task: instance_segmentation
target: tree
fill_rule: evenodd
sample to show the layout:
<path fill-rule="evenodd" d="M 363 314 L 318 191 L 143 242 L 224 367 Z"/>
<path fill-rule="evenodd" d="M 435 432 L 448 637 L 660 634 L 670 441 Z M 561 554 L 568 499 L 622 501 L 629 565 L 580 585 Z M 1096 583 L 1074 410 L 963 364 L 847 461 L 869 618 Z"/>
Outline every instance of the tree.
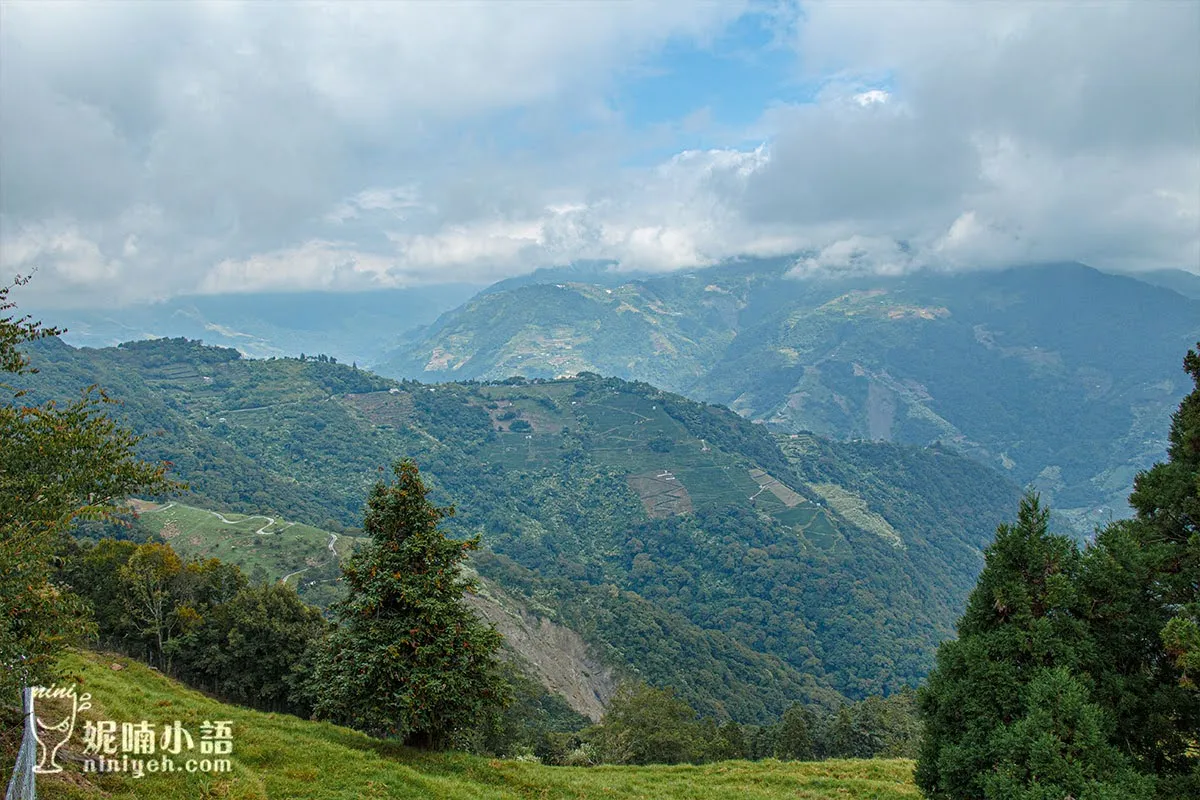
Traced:
<path fill-rule="evenodd" d="M 743 732 L 742 726 L 731 720 L 720 726 L 719 733 L 722 742 L 721 746 L 720 759 L 745 759 L 750 758 L 752 754 Z"/>
<path fill-rule="evenodd" d="M 439 748 L 451 744 L 456 735 L 498 711 L 507 697 L 496 657 L 502 638 L 492 627 L 483 625 L 463 602 L 463 594 L 476 586 L 462 569 L 468 553 L 478 547 L 479 539 L 451 540 L 439 528 L 440 521 L 454 513 L 452 508 L 436 508 L 428 499 L 416 465 L 407 460 L 394 464 L 395 483 L 378 482 L 371 491 L 364 526 L 372 541 L 358 550 L 342 567 L 349 596 L 334 607 L 337 624 L 319 654 L 314 675 L 315 715 L 377 735 L 393 736 L 415 745 Z"/>
<path fill-rule="evenodd" d="M 1146 777 L 1138 774 L 1110 739 L 1113 730 L 1110 716 L 1091 700 L 1083 681 L 1064 667 L 1039 670 L 1024 692 L 1022 713 L 1014 722 L 1001 726 L 992 737 L 996 763 L 995 770 L 984 778 L 985 796 L 989 800 L 1057 800 L 1068 797 L 1096 800 L 1136 800 L 1150 797 L 1152 784 Z"/>
<path fill-rule="evenodd" d="M 907 689 L 887 698 L 870 697 L 852 705 L 854 737 L 854 757 L 915 758 L 921 737 L 921 723 L 916 704 L 916 694 L 911 690 Z"/>
<path fill-rule="evenodd" d="M 1200 604 L 1200 354 L 1191 349 L 1183 363 L 1195 386 L 1173 417 L 1167 461 L 1137 476 L 1130 502 L 1137 516 L 1108 525 L 1081 556 L 1071 544 L 1045 534 L 1045 516 L 1031 497 L 1023 502 L 1017 528 L 1001 527 L 959 628 L 959 641 L 944 644 L 920 701 L 927 728 L 916 771 L 917 782 L 931 798 L 1123 798 L 1200 796 L 1200 761 L 1194 757 L 1200 723 L 1200 693 L 1195 687 Z"/>
<path fill-rule="evenodd" d="M 819 732 L 819 752 L 823 758 L 846 758 L 859 757 L 857 753 L 856 729 L 850 707 L 842 706 L 835 712 L 824 719 L 823 724 Z"/>
<path fill-rule="evenodd" d="M 1200 691 L 1195 687 L 1200 656 L 1200 489 L 1200 345 L 1186 354 L 1183 365 L 1194 385 L 1172 418 L 1167 461 L 1137 475 L 1130 501 L 1137 515 L 1133 519 L 1114 523 L 1099 533 L 1086 558 L 1082 590 L 1090 598 L 1087 620 L 1097 645 L 1096 658 L 1088 669 L 1095 682 L 1094 696 L 1115 715 L 1122 745 L 1137 759 L 1141 772 L 1159 777 L 1159 797 L 1200 795 L 1200 762 L 1188 751 L 1195 748 L 1200 724 Z"/>
<path fill-rule="evenodd" d="M 814 749 L 810 715 L 803 706 L 796 704 L 785 711 L 779 724 L 775 742 L 775 757 L 782 760 L 810 760 L 814 758 Z"/>
<path fill-rule="evenodd" d="M 130 619 L 125 604 L 125 591 L 120 578 L 120 570 L 138 549 L 138 543 L 105 539 L 93 543 L 79 540 L 73 537 L 65 537 L 60 541 L 56 561 L 60 564 L 55 583 L 68 586 L 81 597 L 88 607 L 89 615 L 95 624 L 100 646 L 132 653 L 134 643 L 140 641 L 140 635 Z"/>
<path fill-rule="evenodd" d="M 694 710 L 677 698 L 671 689 L 656 689 L 644 683 L 625 683 L 620 686 L 612 698 L 602 722 L 594 731 L 595 744 L 601 760 L 606 763 L 629 764 L 672 764 L 696 760 L 704 743 L 699 740 L 699 727 Z"/>
<path fill-rule="evenodd" d="M 302 602 L 292 587 L 277 582 L 243 588 L 232 598 L 209 609 L 193 629 L 173 642 L 174 667 L 185 681 L 203 687 L 235 702 L 273 711 L 305 711 L 307 705 L 294 699 L 305 668 L 309 666 L 309 648 L 324 634 L 326 625 L 319 610 Z"/>
<path fill-rule="evenodd" d="M 0 381 L 0 392 L 8 395 L 0 406 L 0 610 L 0 697 L 13 698 L 20 683 L 49 682 L 60 651 L 90 630 L 84 608 L 79 599 L 52 580 L 52 558 L 56 539 L 78 519 L 106 519 L 121 514 L 124 498 L 135 492 L 158 494 L 182 487 L 165 479 L 165 465 L 150 465 L 137 459 L 134 451 L 140 439 L 119 426 L 102 411 L 112 400 L 92 386 L 75 403 L 30 405 L 21 402 L 24 391 Z M 26 317 L 0 316 L 0 372 L 14 376 L 33 371 L 20 345 L 60 333 Z M 11 288 L 28 280 L 18 277 L 12 285 L 0 287 L 0 313 L 16 308 L 7 297 Z"/>
<path fill-rule="evenodd" d="M 176 599 L 172 590 L 183 569 L 183 562 L 168 544 L 150 543 L 138 547 L 118 572 L 128 615 L 139 632 L 153 643 L 149 662 L 164 666 L 165 645 L 181 621 L 177 612 Z"/>
<path fill-rule="evenodd" d="M 1085 660 L 1088 639 L 1080 617 L 1080 603 L 1075 584 L 1081 556 L 1071 540 L 1047 533 L 1048 514 L 1034 494 L 1027 494 L 1021 501 L 1016 526 L 1000 525 L 994 542 L 985 551 L 985 565 L 958 626 L 958 639 L 943 644 L 938 651 L 937 664 L 918 700 L 927 723 L 916 771 L 916 782 L 929 798 L 985 798 L 985 780 L 998 766 L 998 737 L 1012 737 L 1006 726 L 1025 717 L 1029 707 L 1030 685 L 1043 669 L 1076 668 Z"/>

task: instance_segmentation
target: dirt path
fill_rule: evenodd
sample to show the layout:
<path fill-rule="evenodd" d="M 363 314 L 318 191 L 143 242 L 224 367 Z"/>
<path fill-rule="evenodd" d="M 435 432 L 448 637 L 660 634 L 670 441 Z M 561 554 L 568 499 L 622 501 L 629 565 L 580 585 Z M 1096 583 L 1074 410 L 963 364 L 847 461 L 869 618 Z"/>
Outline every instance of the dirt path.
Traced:
<path fill-rule="evenodd" d="M 176 502 L 170 502 L 165 505 L 157 508 L 151 508 L 139 510 L 140 514 L 156 513 L 164 511 L 175 506 Z"/>
<path fill-rule="evenodd" d="M 327 547 L 333 559 L 337 561 L 338 557 L 335 546 L 339 535 L 330 532 L 330 540 Z M 310 567 L 305 568 L 291 572 L 280 578 L 280 583 L 286 584 L 291 577 L 295 576 L 307 571 Z M 287 523 L 290 525 L 296 523 Z"/>
<path fill-rule="evenodd" d="M 276 519 L 265 515 L 254 515 L 246 516 L 239 520 L 230 520 L 221 513 L 201 508 L 216 517 L 222 522 L 231 525 L 240 524 L 249 520 L 258 519 L 266 520 L 266 524 L 253 532 L 257 535 L 275 535 L 296 524 L 292 522 L 285 523 L 279 530 L 268 533 L 266 529 L 276 524 Z M 162 507 L 139 510 L 139 514 L 157 513 L 165 511 L 175 506 L 176 502 L 170 502 Z"/>
<path fill-rule="evenodd" d="M 270 527 L 275 524 L 275 518 L 270 517 L 263 515 L 253 515 L 247 516 L 240 520 L 229 520 L 224 515 L 219 512 L 213 511 L 208 511 L 222 521 L 223 523 L 233 525 L 242 523 L 254 519 L 264 519 L 268 522 L 253 533 L 257 535 L 273 535 L 279 532 L 266 533 L 266 528 Z"/>
<path fill-rule="evenodd" d="M 294 576 L 302 573 L 310 569 L 307 567 L 302 569 L 289 573 L 280 579 L 280 583 L 286 584 L 289 579 Z"/>

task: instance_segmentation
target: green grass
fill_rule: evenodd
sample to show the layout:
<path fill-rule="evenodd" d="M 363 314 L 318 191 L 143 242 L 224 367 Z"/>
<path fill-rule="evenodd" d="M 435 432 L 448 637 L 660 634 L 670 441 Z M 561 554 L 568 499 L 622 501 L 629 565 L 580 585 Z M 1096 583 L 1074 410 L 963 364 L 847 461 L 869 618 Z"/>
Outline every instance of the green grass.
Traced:
<path fill-rule="evenodd" d="M 329 547 L 333 534 L 322 529 L 273 517 L 225 512 L 219 513 L 179 503 L 169 503 L 156 509 L 140 511 L 139 525 L 163 537 L 182 557 L 215 557 L 238 566 L 249 575 L 259 566 L 273 580 L 331 562 Z M 339 535 L 333 543 L 339 558 L 346 556 L 353 544 L 354 538 Z"/>
<path fill-rule="evenodd" d="M 71 653 L 63 661 L 65 675 L 93 695 L 93 708 L 83 714 L 85 719 L 158 723 L 180 720 L 186 729 L 197 730 L 204 720 L 232 720 L 234 770 L 227 775 L 146 774 L 143 778 L 83 775 L 73 763 L 62 776 L 39 776 L 38 789 L 41 798 L 284 798 L 444 798 L 448 800 L 499 800 L 503 798 L 599 798 L 669 800 L 676 798 L 770 800 L 774 798 L 892 800 L 920 797 L 911 780 L 912 763 L 904 760 L 837 761 L 815 763 L 734 761 L 698 766 L 675 766 L 568 768 L 486 758 L 457 753 L 426 753 L 368 737 L 344 728 L 225 705 L 184 687 L 137 663 L 107 654 Z M 78 729 L 68 748 L 78 754 L 82 747 Z"/>

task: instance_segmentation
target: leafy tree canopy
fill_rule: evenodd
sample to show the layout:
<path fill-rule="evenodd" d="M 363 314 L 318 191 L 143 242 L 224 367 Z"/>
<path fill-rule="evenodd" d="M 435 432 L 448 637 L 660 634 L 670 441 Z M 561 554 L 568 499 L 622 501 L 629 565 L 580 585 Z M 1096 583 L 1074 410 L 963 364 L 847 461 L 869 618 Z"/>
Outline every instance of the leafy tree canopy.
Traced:
<path fill-rule="evenodd" d="M 177 487 L 165 478 L 166 467 L 138 461 L 133 451 L 140 439 L 118 425 L 102 411 L 111 400 L 102 392 L 89 387 L 74 403 L 29 405 L 21 401 L 25 392 L 6 381 L 29 371 L 29 362 L 20 345 L 60 333 L 28 318 L 6 313 L 0 320 L 0 370 L 6 375 L 0 389 L 6 396 L 0 406 L 0 610 L 0 696 L 9 697 L 20 684 L 47 681 L 61 649 L 90 629 L 78 599 L 52 582 L 50 561 L 55 539 L 77 519 L 105 519 L 121 513 L 123 500 L 132 492 L 161 493 Z M 0 287 L 0 314 L 16 307 L 8 298 L 11 285 Z"/>

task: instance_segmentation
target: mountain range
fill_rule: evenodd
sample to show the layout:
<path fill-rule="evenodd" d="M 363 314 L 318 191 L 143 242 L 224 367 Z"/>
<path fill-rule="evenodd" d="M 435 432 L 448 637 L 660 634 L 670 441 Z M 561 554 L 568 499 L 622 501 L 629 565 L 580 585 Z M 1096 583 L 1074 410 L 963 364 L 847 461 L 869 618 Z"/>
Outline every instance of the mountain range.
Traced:
<path fill-rule="evenodd" d="M 1019 489 L 998 472 L 945 448 L 835 441 L 808 434 L 774 434 L 725 408 L 694 402 L 652 386 L 588 373 L 562 380 L 437 385 L 391 380 L 327 359 L 246 359 L 233 350 L 182 339 L 131 342 L 115 348 L 77 349 L 51 338 L 29 348 L 39 373 L 30 377 L 30 400 L 64 399 L 97 382 L 123 403 L 113 413 L 142 435 L 142 455 L 171 462 L 174 475 L 191 486 L 184 502 L 217 511 L 270 515 L 355 537 L 369 487 L 395 458 L 416 459 L 438 502 L 457 504 L 452 533 L 483 536 L 484 549 L 474 561 L 500 613 L 521 621 L 524 633 L 587 643 L 578 664 L 592 664 L 598 691 L 616 676 L 631 675 L 676 688 L 693 707 L 720 718 L 771 720 L 798 698 L 821 705 L 915 685 L 929 669 L 936 643 L 949 636 L 996 525 L 1014 511 Z M 522 653 L 529 661 L 548 654 L 533 647 Z"/>
<path fill-rule="evenodd" d="M 996 271 L 829 278 L 797 275 L 792 258 L 743 262 L 617 284 L 566 281 L 529 283 L 478 295 L 440 318 L 377 365 L 382 374 L 436 381 L 572 375 L 584 370 L 646 382 L 704 401 L 720 403 L 779 432 L 813 431 L 833 438 L 946 444 L 1004 471 L 1018 484 L 1035 486 L 1084 536 L 1097 524 L 1125 515 L 1132 477 L 1164 453 L 1167 419 L 1186 389 L 1177 365 L 1182 353 L 1200 337 L 1200 301 L 1193 296 L 1200 277 L 1166 270 L 1141 278 L 1103 273 L 1079 264 L 1035 265 Z"/>
<path fill-rule="evenodd" d="M 599 262 L 547 270 L 485 288 L 440 287 L 367 295 L 284 295 L 181 299 L 130 312 L 65 313 L 75 345 L 137 332 L 121 346 L 78 347 L 55 337 L 32 345 L 31 400 L 64 399 L 98 383 L 123 403 L 113 412 L 141 435 L 143 456 L 166 461 L 190 487 L 185 502 L 214 511 L 273 515 L 313 527 L 302 551 L 321 550 L 326 533 L 354 541 L 369 487 L 395 458 L 415 458 L 439 501 L 458 505 L 453 534 L 484 537 L 474 565 L 484 583 L 475 607 L 504 630 L 526 671 L 593 717 L 622 675 L 671 686 L 703 713 L 746 722 L 771 720 L 797 699 L 826 706 L 919 683 L 961 609 L 997 524 L 1011 518 L 1021 486 L 1035 485 L 1077 536 L 1125 510 L 1133 475 L 1162 456 L 1171 412 L 1185 389 L 1177 361 L 1200 336 L 1200 306 L 1188 273 L 1114 276 L 1073 263 L 984 272 L 841 277 L 798 275 L 795 258 L 741 261 L 671 275 L 635 275 Z M 336 596 L 333 564 L 300 579 L 303 594 L 318 603 Z"/>
<path fill-rule="evenodd" d="M 286 292 L 213 295 L 187 295 L 121 307 L 49 309 L 36 306 L 23 307 L 22 311 L 66 329 L 65 339 L 77 347 L 109 347 L 128 341 L 181 336 L 235 349 L 250 357 L 295 356 L 301 353 L 324 354 L 368 367 L 411 335 L 435 321 L 438 316 L 474 296 L 482 286 L 456 283 L 366 292 Z"/>

